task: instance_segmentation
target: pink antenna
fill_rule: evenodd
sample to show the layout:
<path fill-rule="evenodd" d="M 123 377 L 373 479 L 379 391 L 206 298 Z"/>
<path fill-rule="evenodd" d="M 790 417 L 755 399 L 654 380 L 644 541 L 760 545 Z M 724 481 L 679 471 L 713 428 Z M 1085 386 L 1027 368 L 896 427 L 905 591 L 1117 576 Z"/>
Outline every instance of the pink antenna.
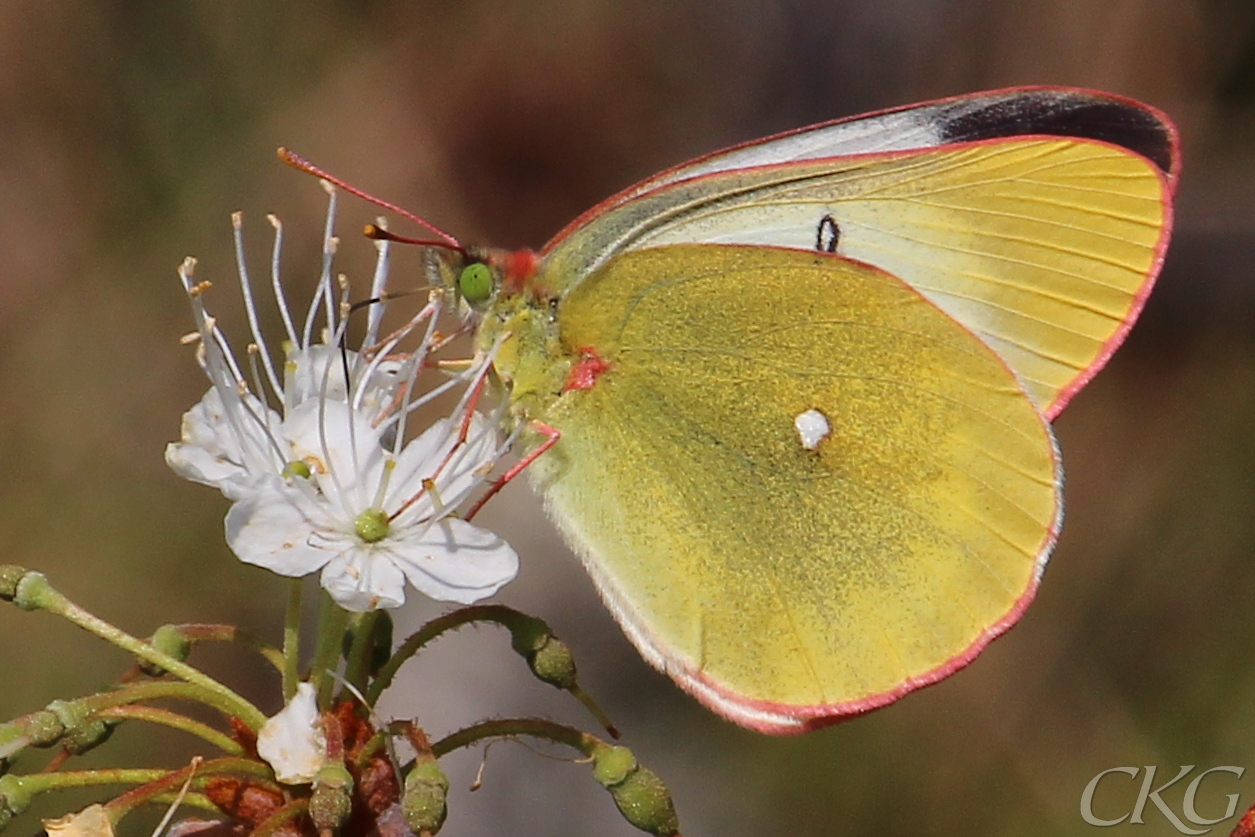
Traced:
<path fill-rule="evenodd" d="M 278 158 L 285 163 L 301 171 L 318 177 L 345 191 L 406 218 L 435 234 L 441 241 L 430 241 L 405 238 L 388 235 L 391 239 L 417 244 L 446 247 L 461 253 L 466 252 L 457 239 L 424 219 L 396 205 L 373 196 L 322 170 L 300 156 L 284 147 L 279 147 L 277 151 Z"/>

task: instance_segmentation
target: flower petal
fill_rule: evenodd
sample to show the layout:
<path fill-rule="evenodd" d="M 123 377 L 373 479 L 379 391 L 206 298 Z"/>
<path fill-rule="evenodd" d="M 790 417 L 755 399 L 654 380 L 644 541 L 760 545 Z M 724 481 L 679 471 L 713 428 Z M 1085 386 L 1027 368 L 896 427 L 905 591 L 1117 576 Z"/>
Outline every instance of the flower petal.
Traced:
<path fill-rule="evenodd" d="M 398 607 L 405 602 L 405 576 L 382 549 L 364 545 L 343 551 L 324 567 L 320 581 L 323 587 L 338 604 L 350 611 L 363 612 L 377 609 Z"/>
<path fill-rule="evenodd" d="M 451 502 L 472 489 L 475 484 L 484 480 L 481 474 L 487 470 L 495 460 L 498 440 L 496 425 L 477 411 L 472 416 L 465 445 L 452 460 L 447 473 L 443 474 L 439 482 L 446 501 Z"/>
<path fill-rule="evenodd" d="M 55 819 L 43 819 L 42 823 L 48 837 L 114 837 L 115 831 L 107 811 L 102 804 L 95 803 L 80 811 Z"/>
<path fill-rule="evenodd" d="M 296 693 L 283 709 L 264 724 L 258 733 L 256 747 L 258 755 L 272 767 L 278 780 L 286 784 L 309 784 L 327 761 L 327 737 L 318 723 L 319 717 L 314 686 L 305 682 L 298 684 Z"/>
<path fill-rule="evenodd" d="M 518 569 L 518 556 L 510 546 L 496 534 L 454 517 L 441 521 L 419 537 L 406 538 L 404 532 L 389 540 L 389 548 L 393 561 L 399 565 L 412 585 L 421 592 L 436 600 L 470 604 L 492 595 L 516 576 Z"/>
<path fill-rule="evenodd" d="M 297 405 L 283 421 L 283 435 L 288 440 L 290 461 L 302 461 L 308 465 L 317 484 L 329 501 L 345 515 L 351 517 L 370 506 L 374 501 L 387 453 L 380 443 L 380 431 L 372 427 L 368 419 L 345 403 L 314 398 Z"/>
<path fill-rule="evenodd" d="M 312 398 L 320 397 L 332 400 L 347 401 L 346 383 L 342 368 L 352 369 L 357 364 L 357 353 L 334 346 L 319 344 L 303 349 L 291 348 L 287 354 L 284 373 L 284 394 L 288 406 L 293 407 Z"/>
<path fill-rule="evenodd" d="M 424 480 L 435 478 L 436 485 L 442 504 L 455 507 L 467 492 L 484 479 L 481 473 L 494 461 L 496 450 L 496 433 L 490 422 L 478 413 L 473 413 L 468 430 L 467 440 L 453 456 L 448 465 L 437 474 L 442 464 L 456 445 L 459 429 L 451 419 L 438 420 L 404 448 L 398 458 L 384 506 L 391 509 L 405 505 L 410 498 L 426 491 Z M 425 497 L 418 502 L 409 505 L 399 519 L 403 522 L 423 521 L 433 516 L 434 505 L 429 498 Z"/>
<path fill-rule="evenodd" d="M 252 395 L 242 397 L 230 392 L 232 403 L 227 406 L 217 388 L 212 388 L 183 416 L 181 441 L 167 445 L 166 460 L 172 469 L 185 479 L 219 488 L 229 499 L 241 499 L 253 484 L 266 474 L 277 471 L 278 463 L 275 446 L 280 422 L 280 417 Z"/>
<path fill-rule="evenodd" d="M 331 523 L 315 503 L 307 498 L 297 487 L 284 485 L 279 478 L 273 477 L 261 484 L 251 495 L 233 504 L 226 518 L 226 538 L 230 547 L 242 561 L 266 568 L 285 576 L 299 577 L 320 569 L 336 555 L 337 544 L 327 536 L 335 534 Z"/>

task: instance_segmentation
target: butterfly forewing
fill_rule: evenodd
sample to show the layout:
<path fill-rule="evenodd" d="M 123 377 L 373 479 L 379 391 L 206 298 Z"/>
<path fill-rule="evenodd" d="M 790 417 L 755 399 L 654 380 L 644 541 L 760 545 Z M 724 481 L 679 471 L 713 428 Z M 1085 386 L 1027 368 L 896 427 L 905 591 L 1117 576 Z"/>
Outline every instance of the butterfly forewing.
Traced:
<path fill-rule="evenodd" d="M 1023 381 L 1032 400 L 1052 417 L 1112 350 L 1139 309 L 1160 263 L 1169 225 L 1166 178 L 1150 161 L 1107 143 L 1038 137 L 946 146 L 932 150 L 813 161 L 715 173 L 671 184 L 613 207 L 550 254 L 555 274 L 577 277 L 576 263 L 598 265 L 617 252 L 682 242 L 769 245 L 833 252 L 877 265 L 910 284 L 990 345 Z"/>
<path fill-rule="evenodd" d="M 1137 102 L 1102 92 L 1067 88 L 1031 87 L 1000 90 L 957 97 L 819 124 L 710 154 L 661 173 L 620 194 L 624 198 L 649 191 L 663 184 L 710 173 L 802 160 L 935 148 L 943 145 L 1030 136 L 1053 136 L 1097 140 L 1120 147 L 1150 160 L 1166 175 L 1174 178 L 1178 167 L 1176 132 L 1162 114 Z"/>
<path fill-rule="evenodd" d="M 674 167 L 627 188 L 575 220 L 545 248 L 551 250 L 613 206 L 670 183 L 716 172 L 828 158 L 900 151 L 923 150 L 949 144 L 1029 136 L 1055 136 L 1097 140 L 1120 147 L 1149 160 L 1174 183 L 1179 167 L 1179 150 L 1176 130 L 1164 114 L 1139 102 L 1103 92 L 1072 88 L 1046 87 L 1022 87 L 976 93 L 826 122 L 720 150 Z"/>
<path fill-rule="evenodd" d="M 557 310 L 561 342 L 572 355 L 591 350 L 610 365 L 591 388 L 569 390 L 537 417 L 562 432 L 560 444 L 535 463 L 549 506 L 583 557 L 608 602 L 643 653 L 719 713 L 764 731 L 787 732 L 883 703 L 966 662 L 1026 605 L 1056 534 L 1059 470 L 1050 431 L 1011 372 L 980 340 L 900 280 L 876 268 L 834 256 L 776 248 L 675 245 L 634 250 L 615 256 L 571 291 Z M 798 433 L 801 415 L 820 416 L 817 434 Z"/>

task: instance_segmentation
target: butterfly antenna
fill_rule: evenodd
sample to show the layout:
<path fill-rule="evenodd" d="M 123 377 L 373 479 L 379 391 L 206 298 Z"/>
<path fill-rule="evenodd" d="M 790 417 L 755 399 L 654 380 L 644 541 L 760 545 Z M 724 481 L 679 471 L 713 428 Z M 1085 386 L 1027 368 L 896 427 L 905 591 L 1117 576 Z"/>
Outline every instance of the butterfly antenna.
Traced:
<path fill-rule="evenodd" d="M 361 300 L 352 304 L 349 309 L 350 313 L 369 306 L 402 298 L 414 294 L 432 290 L 437 288 L 437 286 L 429 285 L 405 290 L 393 291 L 389 291 L 377 296 Z"/>
<path fill-rule="evenodd" d="M 417 245 L 430 246 L 448 247 L 447 243 L 400 235 L 392 232 L 374 223 L 365 225 L 364 234 L 367 238 L 375 240 Z M 466 252 L 461 248 L 457 248 L 459 252 Z"/>
<path fill-rule="evenodd" d="M 384 231 L 374 225 L 368 225 L 368 237 L 432 246 L 444 247 L 464 254 L 465 250 L 456 238 L 411 212 L 367 193 L 326 172 L 285 147 L 277 148 L 278 159 L 301 171 L 318 177 L 349 193 L 404 217 L 435 234 L 439 240 L 424 240 L 404 238 L 385 233 L 381 235 L 375 234 Z"/>

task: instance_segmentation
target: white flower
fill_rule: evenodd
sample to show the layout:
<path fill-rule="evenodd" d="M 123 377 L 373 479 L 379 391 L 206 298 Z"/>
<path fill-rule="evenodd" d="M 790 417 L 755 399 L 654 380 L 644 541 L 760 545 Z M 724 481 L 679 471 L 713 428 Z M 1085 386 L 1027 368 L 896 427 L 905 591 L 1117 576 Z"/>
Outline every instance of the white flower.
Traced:
<path fill-rule="evenodd" d="M 226 518 L 227 542 L 240 559 L 293 578 L 321 570 L 321 584 L 340 605 L 356 612 L 404 603 L 406 582 L 435 599 L 469 604 L 494 593 L 517 574 L 517 555 L 501 538 L 458 517 L 457 510 L 481 487 L 507 446 L 498 443 L 497 423 L 474 411 L 474 398 L 492 357 L 479 357 L 442 386 L 418 395 L 415 382 L 439 339 L 435 327 L 443 299 L 437 291 L 409 322 L 385 338 L 379 338 L 383 301 L 367 306 L 366 333 L 359 351 L 342 348 L 350 308 L 343 281 L 337 303 L 331 283 L 333 197 L 328 217 L 323 276 L 299 333 L 288 309 L 276 268 L 272 286 L 286 334 L 281 376 L 263 336 L 242 252 L 239 215 L 234 218 L 240 277 L 253 339 L 248 352 L 248 379 L 202 300 L 207 286 L 193 282 L 190 261 L 180 270 L 198 328 L 198 358 L 213 387 L 183 418 L 182 440 L 167 447 L 166 460 L 184 478 L 218 488 L 234 503 Z M 457 385 L 466 388 L 452 418 L 439 420 L 407 443 L 406 422 L 417 407 Z M 381 241 L 371 299 L 385 298 L 387 246 Z M 400 342 L 420 329 L 426 330 L 416 348 L 399 353 Z M 311 336 L 319 319 L 324 323 L 319 342 Z M 276 267 L 281 227 L 276 224 Z M 277 407 L 268 406 L 263 387 Z"/>
<path fill-rule="evenodd" d="M 327 740 L 319 722 L 315 689 L 311 684 L 303 682 L 298 684 L 296 693 L 280 712 L 266 721 L 258 733 L 256 745 L 258 755 L 272 767 L 278 780 L 286 784 L 310 784 L 325 764 L 327 757 Z"/>
<path fill-rule="evenodd" d="M 248 498 L 235 503 L 227 517 L 227 541 L 240 559 L 291 577 L 322 569 L 321 584 L 340 605 L 355 612 L 403 604 L 406 582 L 436 600 L 470 603 L 491 595 L 517 574 L 517 555 L 501 538 L 450 514 L 482 480 L 482 470 L 497 458 L 495 438 L 488 421 L 472 413 L 466 442 L 459 441 L 459 428 L 447 418 L 436 422 L 395 457 L 380 443 L 379 433 L 341 402 L 309 400 L 285 420 L 283 431 L 295 462 L 305 463 L 311 475 L 306 479 L 268 479 Z"/>

